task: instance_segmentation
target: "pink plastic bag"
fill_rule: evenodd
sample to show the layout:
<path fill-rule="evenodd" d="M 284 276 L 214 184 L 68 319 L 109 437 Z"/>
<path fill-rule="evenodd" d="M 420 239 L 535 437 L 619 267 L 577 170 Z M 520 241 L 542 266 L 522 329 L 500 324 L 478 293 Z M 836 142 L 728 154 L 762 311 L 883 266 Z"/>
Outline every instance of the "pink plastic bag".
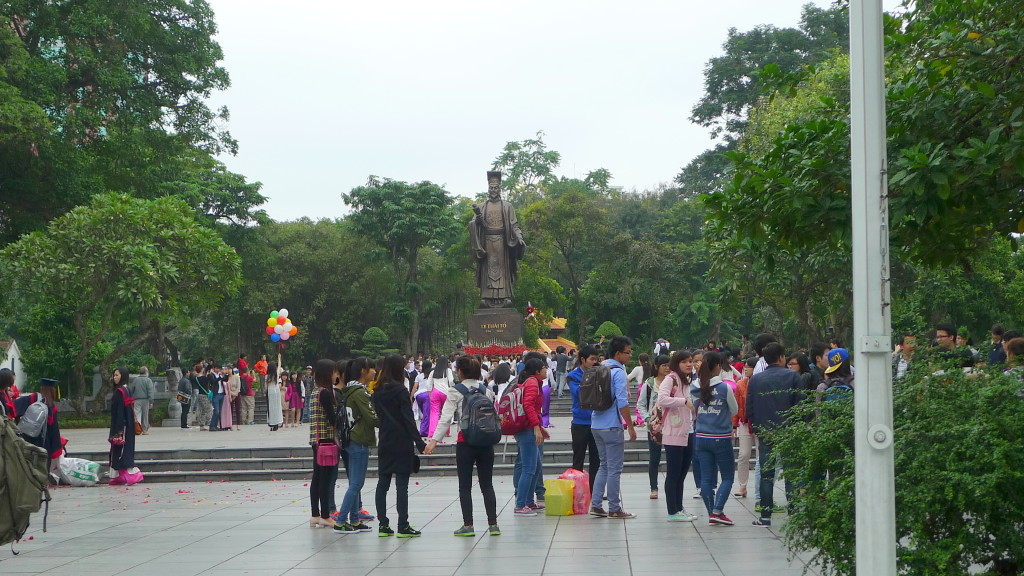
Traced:
<path fill-rule="evenodd" d="M 589 482 L 589 475 L 585 472 L 571 468 L 558 477 L 559 479 L 572 480 L 575 484 L 574 488 L 573 511 L 573 515 L 584 515 L 589 514 L 591 503 L 591 490 Z"/>

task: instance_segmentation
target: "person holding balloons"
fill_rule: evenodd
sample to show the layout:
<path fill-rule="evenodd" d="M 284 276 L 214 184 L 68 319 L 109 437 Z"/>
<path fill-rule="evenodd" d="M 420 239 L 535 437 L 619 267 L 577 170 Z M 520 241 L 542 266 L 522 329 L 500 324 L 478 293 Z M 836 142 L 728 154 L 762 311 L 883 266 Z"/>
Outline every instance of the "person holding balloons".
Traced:
<path fill-rule="evenodd" d="M 266 387 L 268 399 L 268 412 L 267 423 L 272 431 L 277 431 L 284 422 L 282 399 L 282 391 L 278 375 L 277 363 L 268 363 L 268 376 L 266 380 Z"/>

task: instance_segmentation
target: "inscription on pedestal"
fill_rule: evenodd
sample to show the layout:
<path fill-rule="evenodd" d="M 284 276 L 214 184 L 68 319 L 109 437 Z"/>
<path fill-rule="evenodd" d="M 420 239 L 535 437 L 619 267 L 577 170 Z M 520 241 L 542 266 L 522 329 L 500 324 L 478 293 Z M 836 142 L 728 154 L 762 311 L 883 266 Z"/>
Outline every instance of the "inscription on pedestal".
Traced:
<path fill-rule="evenodd" d="M 468 334 L 469 344 L 476 346 L 484 346 L 494 344 L 501 344 L 512 345 L 521 343 L 523 336 L 523 320 L 518 310 L 511 308 L 496 308 L 490 309 L 482 308 L 474 311 L 469 318 Z"/>

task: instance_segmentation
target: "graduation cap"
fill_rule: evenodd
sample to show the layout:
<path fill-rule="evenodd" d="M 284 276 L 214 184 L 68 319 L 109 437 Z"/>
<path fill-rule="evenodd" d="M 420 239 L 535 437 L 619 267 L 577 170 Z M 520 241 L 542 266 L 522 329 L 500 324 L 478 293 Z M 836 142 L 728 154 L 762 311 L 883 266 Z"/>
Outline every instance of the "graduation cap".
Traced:
<path fill-rule="evenodd" d="M 55 379 L 47 378 L 42 378 L 40 382 L 40 389 L 47 387 L 52 387 L 55 393 L 55 397 L 58 401 L 60 398 L 60 394 L 59 381 Z"/>

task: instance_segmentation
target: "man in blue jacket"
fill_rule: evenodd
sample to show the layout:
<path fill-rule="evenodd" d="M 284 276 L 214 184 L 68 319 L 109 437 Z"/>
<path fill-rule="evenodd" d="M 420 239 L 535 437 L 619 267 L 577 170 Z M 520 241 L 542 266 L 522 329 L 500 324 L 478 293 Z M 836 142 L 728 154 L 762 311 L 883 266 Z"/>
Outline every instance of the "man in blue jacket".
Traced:
<path fill-rule="evenodd" d="M 594 485 L 597 472 L 600 467 L 600 458 L 595 440 L 591 431 L 591 425 L 592 411 L 580 409 L 579 396 L 579 389 L 584 371 L 594 365 L 598 358 L 596 348 L 591 345 L 584 345 L 579 351 L 579 365 L 567 374 L 567 379 L 572 401 L 572 410 L 571 433 L 573 457 L 573 468 L 582 471 L 585 457 L 589 450 L 589 478 L 590 486 Z"/>
<path fill-rule="evenodd" d="M 637 440 L 628 402 L 627 381 L 624 363 L 630 362 L 632 342 L 629 338 L 622 336 L 614 336 L 608 346 L 609 357 L 604 364 L 610 368 L 613 405 L 606 410 L 592 410 L 591 430 L 596 442 L 600 459 L 600 466 L 592 488 L 592 503 L 591 514 L 616 519 L 630 519 L 636 516 L 622 509 L 620 498 L 620 483 L 624 457 L 623 421 L 627 424 L 630 441 Z M 606 487 L 610 507 L 606 513 L 601 506 Z"/>
<path fill-rule="evenodd" d="M 747 417 L 759 439 L 759 459 L 761 470 L 760 495 L 761 517 L 753 522 L 754 526 L 771 527 L 771 518 L 774 501 L 773 493 L 776 463 L 771 460 L 773 448 L 764 434 L 780 427 L 784 424 L 788 410 L 801 401 L 799 373 L 786 367 L 786 356 L 783 347 L 777 342 L 766 344 L 762 351 L 762 357 L 766 364 L 764 371 L 753 375 L 749 380 L 747 393 L 746 408 Z M 792 491 L 791 482 L 785 478 L 785 489 L 788 502 Z"/>

